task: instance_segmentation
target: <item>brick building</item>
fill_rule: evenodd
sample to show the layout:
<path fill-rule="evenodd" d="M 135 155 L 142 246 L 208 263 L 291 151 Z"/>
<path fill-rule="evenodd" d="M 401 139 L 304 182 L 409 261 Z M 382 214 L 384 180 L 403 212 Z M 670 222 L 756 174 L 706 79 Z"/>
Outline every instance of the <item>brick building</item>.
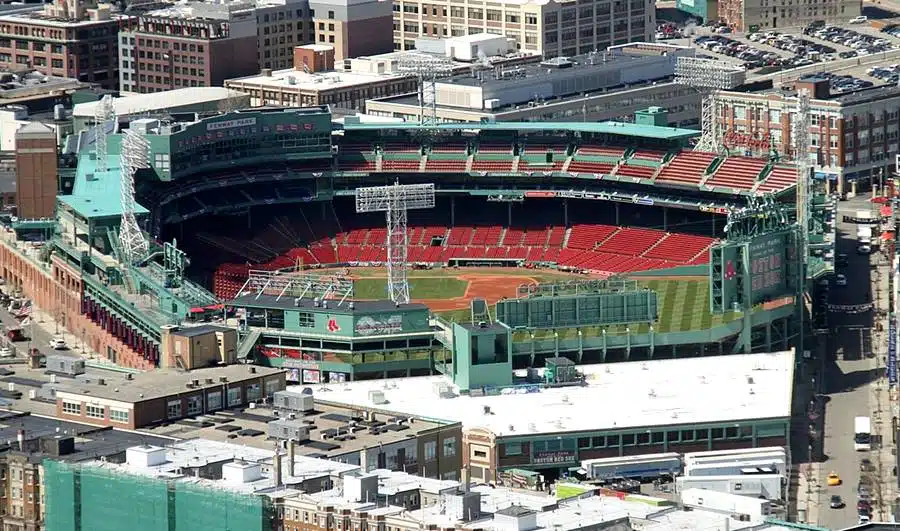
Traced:
<path fill-rule="evenodd" d="M 17 131 L 15 155 L 16 163 L 16 194 L 17 216 L 22 219 L 49 219 L 54 217 L 58 184 L 57 171 L 58 167 L 57 136 L 53 128 L 39 122 L 32 122 Z"/>
<path fill-rule="evenodd" d="M 796 90 L 808 89 L 811 97 L 810 133 L 811 139 L 810 161 L 815 161 L 816 178 L 826 180 L 834 190 L 849 190 L 848 183 L 873 181 L 877 183 L 892 173 L 900 139 L 900 88 L 893 85 L 843 94 L 831 94 L 828 79 L 804 78 L 785 90 L 773 90 L 759 93 L 719 92 L 716 100 L 720 106 L 717 115 L 724 143 L 731 149 L 762 154 L 774 148 L 786 161 L 795 159 L 790 139 L 793 115 L 797 106 Z"/>
<path fill-rule="evenodd" d="M 194 370 L 189 372 L 165 370 L 137 374 L 130 378 L 98 378 L 88 382 L 74 382 L 57 390 L 57 417 L 78 422 L 129 429 L 136 429 L 234 407 L 240 407 L 272 395 L 285 387 L 285 374 L 283 370 L 254 366 L 233 365 Z"/>
<path fill-rule="evenodd" d="M 42 11 L 4 16 L 0 16 L 0 68 L 34 69 L 47 75 L 72 78 L 82 82 L 93 82 L 110 89 L 118 88 L 117 35 L 120 26 L 127 25 L 128 17 L 112 12 L 109 5 L 99 5 L 81 0 L 58 0 L 54 3 L 47 4 Z"/>
<path fill-rule="evenodd" d="M 186 87 L 202 87 L 221 86 L 225 79 L 258 72 L 257 51 L 257 26 L 253 4 L 211 4 L 195 2 L 149 12 L 140 16 L 137 25 L 119 38 L 128 40 L 126 51 L 131 56 L 128 80 L 123 73 L 123 86 L 127 84 L 132 92 L 157 92 Z M 122 56 L 121 61 L 130 60 Z"/>

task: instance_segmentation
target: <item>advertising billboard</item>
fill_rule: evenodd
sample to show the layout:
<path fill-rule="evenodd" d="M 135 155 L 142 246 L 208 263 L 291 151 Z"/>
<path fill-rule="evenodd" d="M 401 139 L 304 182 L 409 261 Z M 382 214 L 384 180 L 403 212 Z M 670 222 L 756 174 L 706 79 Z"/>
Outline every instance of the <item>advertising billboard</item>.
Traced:
<path fill-rule="evenodd" d="M 750 287 L 754 304 L 770 299 L 774 296 L 783 294 L 788 290 L 787 279 L 787 265 L 788 233 L 781 232 L 755 237 L 749 244 L 748 250 L 750 283 Z"/>

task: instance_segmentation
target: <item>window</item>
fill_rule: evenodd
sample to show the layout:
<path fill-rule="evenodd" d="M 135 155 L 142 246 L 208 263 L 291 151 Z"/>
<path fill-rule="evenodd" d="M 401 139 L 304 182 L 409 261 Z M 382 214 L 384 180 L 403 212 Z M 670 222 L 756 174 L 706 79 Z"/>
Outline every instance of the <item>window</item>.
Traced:
<path fill-rule="evenodd" d="M 214 392 L 209 392 L 207 396 L 207 410 L 210 411 L 220 409 L 222 406 L 222 395 L 221 391 L 216 391 Z"/>
<path fill-rule="evenodd" d="M 424 443 L 424 457 L 425 461 L 433 461 L 436 457 L 436 441 L 429 441 Z"/>
<path fill-rule="evenodd" d="M 182 415 L 182 405 L 181 400 L 172 400 L 167 403 L 167 418 L 171 419 L 176 418 L 180 418 Z"/>
<path fill-rule="evenodd" d="M 90 418 L 101 419 L 105 418 L 105 408 L 101 406 L 87 405 L 86 408 L 86 416 Z"/>
<path fill-rule="evenodd" d="M 330 19 L 334 19 L 335 17 L 335 12 L 333 11 L 328 11 L 328 18 Z"/>
<path fill-rule="evenodd" d="M 443 457 L 452 457 L 456 455 L 456 438 L 443 439 Z"/>
<path fill-rule="evenodd" d="M 314 314 L 306 312 L 298 312 L 298 326 L 305 328 L 311 328 L 315 327 L 315 318 Z"/>
<path fill-rule="evenodd" d="M 255 384 L 248 385 L 246 389 L 247 399 L 249 401 L 257 400 L 261 397 L 261 393 L 260 384 L 257 383 Z"/>
<path fill-rule="evenodd" d="M 505 455 L 510 456 L 523 455 L 522 443 L 505 443 Z"/>
<path fill-rule="evenodd" d="M 110 420 L 114 422 L 123 423 L 127 424 L 129 421 L 129 411 L 124 409 L 110 408 Z"/>
<path fill-rule="evenodd" d="M 240 405 L 242 401 L 241 387 L 232 387 L 227 390 L 228 404 L 229 406 L 233 406 Z"/>
<path fill-rule="evenodd" d="M 193 415 L 198 414 L 202 412 L 202 395 L 195 395 L 187 397 L 187 415 Z"/>
<path fill-rule="evenodd" d="M 81 403 L 75 402 L 63 401 L 63 413 L 68 414 L 81 415 Z"/>

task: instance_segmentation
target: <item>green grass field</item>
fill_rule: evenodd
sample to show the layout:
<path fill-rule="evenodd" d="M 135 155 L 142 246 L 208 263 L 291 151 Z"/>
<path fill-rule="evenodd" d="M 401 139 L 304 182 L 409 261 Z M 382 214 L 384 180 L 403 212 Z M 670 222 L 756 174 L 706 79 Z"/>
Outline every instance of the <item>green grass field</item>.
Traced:
<path fill-rule="evenodd" d="M 411 276 L 409 282 L 411 299 L 449 299 L 464 296 L 469 282 L 452 277 L 419 277 Z M 354 281 L 354 297 L 361 299 L 383 299 L 387 297 L 387 280 L 383 278 L 362 278 Z"/>

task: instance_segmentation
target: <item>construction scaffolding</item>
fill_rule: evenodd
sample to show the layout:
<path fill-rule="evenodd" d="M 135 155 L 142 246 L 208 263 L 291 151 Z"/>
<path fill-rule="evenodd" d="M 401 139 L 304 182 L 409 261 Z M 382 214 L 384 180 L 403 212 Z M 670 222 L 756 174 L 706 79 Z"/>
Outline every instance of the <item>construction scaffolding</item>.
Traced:
<path fill-rule="evenodd" d="M 303 299 L 324 300 L 337 300 L 337 307 L 353 299 L 353 280 L 342 275 L 336 274 L 318 274 L 255 270 L 250 270 L 248 279 L 238 294 L 255 294 L 257 299 L 263 295 L 275 296 L 277 301 L 284 297 L 299 300 Z"/>
<path fill-rule="evenodd" d="M 145 531 L 181 531 L 214 530 L 268 531 L 274 530 L 274 509 L 269 497 L 213 486 L 212 481 L 189 478 L 154 477 L 132 474 L 117 468 L 117 465 L 96 464 L 80 465 L 46 459 L 44 463 L 45 529 L 49 531 L 119 531 L 126 529 Z"/>

